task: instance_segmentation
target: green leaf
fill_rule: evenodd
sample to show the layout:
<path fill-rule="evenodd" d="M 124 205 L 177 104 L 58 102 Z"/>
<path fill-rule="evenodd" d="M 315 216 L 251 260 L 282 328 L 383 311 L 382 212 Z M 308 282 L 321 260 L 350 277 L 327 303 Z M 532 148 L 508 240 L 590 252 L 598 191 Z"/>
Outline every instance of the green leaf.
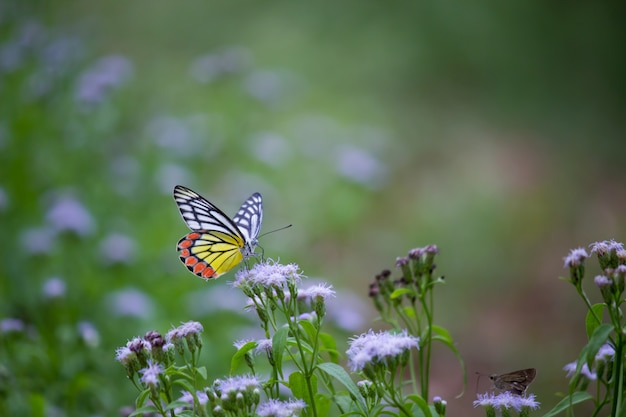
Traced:
<path fill-rule="evenodd" d="M 179 400 L 175 400 L 167 405 L 165 408 L 166 411 L 173 410 L 171 409 L 177 408 L 190 407 L 190 405 L 188 402 Z"/>
<path fill-rule="evenodd" d="M 315 340 L 317 333 L 317 328 L 310 321 L 306 320 L 298 321 L 298 325 L 302 328 L 303 328 L 307 335 L 309 341 Z"/>
<path fill-rule="evenodd" d="M 150 388 L 143 390 L 138 396 L 135 402 L 135 406 L 136 408 L 140 408 L 142 407 L 146 400 L 146 399 L 150 393 Z"/>
<path fill-rule="evenodd" d="M 432 414 L 427 402 L 421 396 L 413 394 L 407 396 L 408 399 L 414 402 L 422 413 L 424 417 L 432 417 Z"/>
<path fill-rule="evenodd" d="M 310 397 L 310 392 L 308 388 L 307 382 L 304 375 L 300 372 L 293 372 L 289 377 L 289 387 L 293 395 L 297 398 L 304 400 L 309 405 L 313 403 L 314 399 Z M 317 375 L 311 375 L 310 381 L 311 387 L 311 391 L 316 394 L 317 391 Z"/>
<path fill-rule="evenodd" d="M 328 415 L 332 402 L 329 397 L 322 393 L 315 393 L 315 403 L 317 415 L 319 417 L 325 417 Z"/>
<path fill-rule="evenodd" d="M 411 306 L 407 306 L 403 308 L 404 313 L 409 317 L 413 319 L 416 318 L 416 310 Z"/>
<path fill-rule="evenodd" d="M 302 347 L 305 352 L 309 353 L 313 353 L 313 347 L 308 343 L 302 340 L 299 341 L 299 345 L 295 338 L 288 338 L 287 341 L 287 345 L 298 347 L 298 346 Z"/>
<path fill-rule="evenodd" d="M 601 346 L 605 344 L 609 336 L 613 330 L 613 326 L 609 324 L 602 324 L 595 329 L 589 341 L 586 346 L 582 349 L 579 358 L 583 360 L 584 362 L 579 361 L 577 368 L 577 372 L 581 368 L 583 363 L 587 363 L 590 369 L 592 368 L 592 364 L 595 359 L 597 353 Z"/>
<path fill-rule="evenodd" d="M 604 310 L 606 307 L 606 303 L 599 303 L 592 306 L 591 310 L 588 311 L 586 317 L 585 321 L 587 337 L 590 338 L 597 327 L 602 324 L 601 320 L 602 320 Z M 598 317 L 600 321 L 595 318 Z"/>
<path fill-rule="evenodd" d="M 330 361 L 334 363 L 338 363 L 339 355 L 337 348 L 335 339 L 330 334 L 326 333 L 319 333 L 319 340 L 321 344 L 321 350 L 328 353 Z"/>
<path fill-rule="evenodd" d="M 288 327 L 282 327 L 276 331 L 272 339 L 272 350 L 278 374 L 282 376 L 282 360 L 284 352 L 286 348 L 289 329 Z"/>
<path fill-rule="evenodd" d="M 448 347 L 455 356 L 462 370 L 463 374 L 463 385 L 461 393 L 456 396 L 456 398 L 461 397 L 464 393 L 465 387 L 467 384 L 467 373 L 464 361 L 460 353 L 456 347 L 452 338 L 448 331 L 444 328 L 440 326 L 433 325 L 432 328 L 433 333 L 432 340 L 436 340 L 441 342 Z"/>
<path fill-rule="evenodd" d="M 130 414 L 129 413 L 129 417 L 132 417 L 137 415 L 150 414 L 155 413 L 153 414 L 158 414 L 158 412 L 157 408 L 153 405 L 150 405 L 139 408 L 138 408 Z"/>
<path fill-rule="evenodd" d="M 580 403 L 594 398 L 588 393 L 584 391 L 579 391 L 567 396 L 560 401 L 555 407 L 542 417 L 551 417 L 555 416 L 568 409 L 572 405 Z"/>
<path fill-rule="evenodd" d="M 256 347 L 258 343 L 255 341 L 249 341 L 242 346 L 233 356 L 231 360 L 230 373 L 231 375 L 235 373 L 238 368 L 248 352 Z M 203 377 L 206 379 L 206 371 Z"/>
<path fill-rule="evenodd" d="M 195 389 L 193 384 L 189 381 L 185 379 L 178 379 L 173 382 L 173 384 L 181 386 L 183 389 L 189 392 L 195 392 Z"/>
<path fill-rule="evenodd" d="M 356 414 L 361 415 L 362 413 L 356 410 L 354 406 L 354 402 L 352 400 L 350 395 L 347 392 L 343 391 L 334 395 L 334 401 L 338 408 L 344 412 L 343 416 L 351 415 L 352 414 Z M 351 410 L 349 412 L 346 410 Z"/>
<path fill-rule="evenodd" d="M 201 366 L 203 367 L 196 368 L 196 370 L 201 377 L 205 380 L 207 380 L 207 370 L 205 366 Z"/>
<path fill-rule="evenodd" d="M 391 299 L 395 299 L 400 297 L 404 295 L 415 296 L 415 292 L 407 288 L 401 288 L 399 289 L 394 290 L 390 296 Z"/>
<path fill-rule="evenodd" d="M 350 394 L 356 399 L 356 403 L 363 412 L 367 412 L 367 407 L 363 398 L 359 391 L 357 386 L 352 380 L 347 372 L 340 366 L 336 364 L 327 362 L 317 365 L 317 368 L 321 370 L 329 375 L 334 378 L 346 387 Z"/>

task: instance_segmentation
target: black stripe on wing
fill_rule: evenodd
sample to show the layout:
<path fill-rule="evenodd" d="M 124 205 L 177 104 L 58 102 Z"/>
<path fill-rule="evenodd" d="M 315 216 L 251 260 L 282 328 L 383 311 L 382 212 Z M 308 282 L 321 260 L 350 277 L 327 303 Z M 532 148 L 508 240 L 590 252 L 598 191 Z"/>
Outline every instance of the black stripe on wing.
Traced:
<path fill-rule="evenodd" d="M 204 230 L 220 232 L 237 236 L 245 240 L 246 236 L 243 236 L 237 224 L 232 221 L 224 212 L 197 193 L 183 186 L 176 185 L 173 194 L 180 213 L 187 226 L 192 230 Z"/>

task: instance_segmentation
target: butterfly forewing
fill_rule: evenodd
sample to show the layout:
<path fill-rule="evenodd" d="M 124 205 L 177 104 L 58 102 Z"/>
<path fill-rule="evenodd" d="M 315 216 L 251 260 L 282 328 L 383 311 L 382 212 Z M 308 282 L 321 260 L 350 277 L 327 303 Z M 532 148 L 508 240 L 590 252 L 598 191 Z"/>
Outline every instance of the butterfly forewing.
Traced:
<path fill-rule="evenodd" d="M 524 394 L 528 386 L 532 383 L 536 376 L 536 368 L 529 368 L 499 375 L 497 374 L 492 374 L 490 378 L 497 389 L 510 392 L 514 394 L 520 395 Z"/>
<path fill-rule="evenodd" d="M 246 242 L 250 244 L 252 251 L 256 245 L 258 236 L 261 228 L 263 215 L 262 202 L 262 197 L 260 193 L 255 193 L 244 202 L 235 216 L 234 216 L 233 221 L 238 227 L 244 237 Z"/>
<path fill-rule="evenodd" d="M 238 235 L 243 238 L 240 230 L 237 226 L 223 211 L 195 192 L 183 186 L 177 185 L 174 190 L 174 197 L 182 217 L 185 222 L 191 230 L 213 230 L 220 231 L 224 233 Z"/>
<path fill-rule="evenodd" d="M 181 260 L 190 271 L 201 278 L 207 279 L 216 278 L 232 269 L 246 257 L 253 254 L 262 220 L 262 196 L 258 193 L 253 194 L 241 207 L 237 215 L 232 220 L 218 208 L 198 194 L 184 186 L 176 186 L 174 190 L 174 197 L 184 221 L 192 231 L 179 240 L 177 247 Z"/>

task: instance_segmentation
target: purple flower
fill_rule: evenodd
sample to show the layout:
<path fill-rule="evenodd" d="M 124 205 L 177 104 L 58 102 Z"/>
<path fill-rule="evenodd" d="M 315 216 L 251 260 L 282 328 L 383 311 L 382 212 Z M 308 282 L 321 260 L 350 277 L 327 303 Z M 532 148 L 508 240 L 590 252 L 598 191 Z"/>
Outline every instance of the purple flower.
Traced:
<path fill-rule="evenodd" d="M 90 105 L 98 104 L 105 100 L 110 92 L 127 82 L 131 77 L 133 70 L 132 63 L 125 57 L 117 55 L 111 55 L 102 58 L 80 76 L 77 87 L 76 98 L 78 102 Z"/>
<path fill-rule="evenodd" d="M 93 219 L 91 215 L 81 202 L 73 197 L 66 195 L 56 200 L 46 215 L 48 221 L 55 231 L 70 231 L 75 233 L 80 236 L 86 236 L 92 233 L 95 227 Z"/>
<path fill-rule="evenodd" d="M 580 248 L 572 249 L 568 255 L 569 256 L 564 257 L 564 267 L 576 267 L 581 265 L 585 259 L 589 256 L 585 250 L 586 249 Z"/>
<path fill-rule="evenodd" d="M 219 393 L 220 396 L 226 394 L 235 394 L 240 392 L 244 393 L 247 391 L 252 391 L 260 388 L 260 381 L 254 376 L 245 375 L 243 376 L 236 376 L 221 380 L 216 380 L 214 383 L 215 390 Z"/>
<path fill-rule="evenodd" d="M 34 255 L 48 254 L 52 249 L 56 235 L 55 231 L 49 227 L 39 227 L 37 228 L 29 228 L 20 233 L 20 244 L 27 253 Z"/>
<path fill-rule="evenodd" d="M 22 333 L 25 329 L 25 325 L 23 321 L 19 319 L 15 318 L 5 318 L 0 321 L 0 334 L 17 333 Z"/>
<path fill-rule="evenodd" d="M 360 371 L 367 365 L 371 363 L 383 363 L 388 360 L 401 356 L 412 348 L 418 348 L 419 344 L 419 338 L 409 335 L 405 329 L 402 333 L 396 334 L 382 331 L 377 334 L 371 330 L 367 333 L 363 333 L 349 342 L 350 348 L 346 351 L 348 358 L 348 364 L 353 371 Z"/>
<path fill-rule="evenodd" d="M 42 289 L 43 294 L 45 298 L 50 299 L 61 298 L 65 296 L 66 290 L 66 285 L 64 280 L 58 277 L 51 277 L 44 282 Z"/>
<path fill-rule="evenodd" d="M 79 334 L 81 338 L 85 343 L 87 345 L 93 347 L 97 347 L 100 342 L 100 335 L 93 323 L 86 321 L 82 321 L 77 324 L 77 329 Z"/>
<path fill-rule="evenodd" d="M 372 189 L 380 188 L 386 181 L 387 171 L 384 165 L 378 160 L 374 154 L 362 148 L 351 145 L 343 145 L 338 147 L 335 154 L 336 158 L 335 164 L 337 172 L 347 179 L 365 186 Z"/>
<path fill-rule="evenodd" d="M 110 264 L 130 263 L 135 254 L 136 246 L 134 240 L 127 236 L 119 233 L 111 233 L 100 243 L 100 250 L 103 260 Z"/>
<path fill-rule="evenodd" d="M 591 253 L 597 253 L 598 256 L 601 256 L 612 251 L 618 252 L 616 251 L 624 250 L 623 243 L 617 242 L 613 239 L 607 240 L 600 242 L 595 242 L 589 245 L 591 248 Z"/>
<path fill-rule="evenodd" d="M 484 394 L 478 394 L 477 399 L 473 402 L 474 407 L 482 406 L 485 407 L 492 407 L 497 410 L 501 411 L 503 410 L 514 409 L 518 412 L 525 408 L 527 409 L 534 410 L 539 408 L 540 403 L 535 400 L 535 395 L 531 394 L 527 396 L 523 396 L 511 393 L 507 391 L 499 394 L 488 393 Z"/>
<path fill-rule="evenodd" d="M 298 299 L 305 301 L 314 301 L 317 299 L 321 299 L 324 301 L 328 301 L 329 298 L 334 297 L 336 293 L 333 289 L 332 285 L 325 283 L 321 283 L 304 289 L 298 289 Z"/>
<path fill-rule="evenodd" d="M 584 376 L 589 380 L 596 380 L 597 378 L 595 371 L 590 370 L 586 362 L 581 368 L 580 374 Z M 571 376 L 576 372 L 577 366 L 577 362 L 576 361 L 569 363 L 564 366 L 563 370 L 567 371 L 567 377 Z"/>
<path fill-rule="evenodd" d="M 282 265 L 268 259 L 265 263 L 257 263 L 251 270 L 242 269 L 237 272 L 235 281 L 232 285 L 237 288 L 259 285 L 266 288 L 271 287 L 284 287 L 290 282 L 299 283 L 302 277 L 299 271 L 299 267 L 295 264 Z"/>
<path fill-rule="evenodd" d="M 107 298 L 108 307 L 112 314 L 116 316 L 125 316 L 141 318 L 147 318 L 153 315 L 154 309 L 154 304 L 151 298 L 143 292 L 137 289 L 132 288 L 128 288 L 111 293 Z"/>
<path fill-rule="evenodd" d="M 159 387 L 160 381 L 159 377 L 163 373 L 164 369 L 162 365 L 157 363 L 153 363 L 150 359 L 147 367 L 139 371 L 142 375 L 141 380 L 145 385 L 151 388 L 155 389 Z"/>
<path fill-rule="evenodd" d="M 261 417 L 292 417 L 299 416 L 300 412 L 306 407 L 305 401 L 299 400 L 282 401 L 275 399 L 271 399 L 260 405 L 255 412 Z"/>

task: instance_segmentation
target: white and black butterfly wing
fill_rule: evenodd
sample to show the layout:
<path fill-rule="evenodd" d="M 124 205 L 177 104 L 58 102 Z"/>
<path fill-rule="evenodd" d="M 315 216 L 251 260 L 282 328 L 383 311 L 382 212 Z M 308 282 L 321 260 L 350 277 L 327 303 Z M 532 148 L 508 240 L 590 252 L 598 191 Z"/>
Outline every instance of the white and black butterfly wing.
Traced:
<path fill-rule="evenodd" d="M 252 251 L 256 245 L 262 224 L 263 212 L 263 203 L 261 194 L 257 192 L 253 194 L 244 202 L 235 216 L 234 216 L 233 221 L 237 226 Z"/>
<path fill-rule="evenodd" d="M 177 185 L 174 189 L 174 197 L 181 215 L 188 227 L 192 230 L 196 231 L 201 230 L 221 232 L 230 235 L 234 235 L 240 237 L 246 241 L 248 237 L 243 235 L 239 227 L 233 220 L 217 207 L 195 192 L 183 186 Z"/>

